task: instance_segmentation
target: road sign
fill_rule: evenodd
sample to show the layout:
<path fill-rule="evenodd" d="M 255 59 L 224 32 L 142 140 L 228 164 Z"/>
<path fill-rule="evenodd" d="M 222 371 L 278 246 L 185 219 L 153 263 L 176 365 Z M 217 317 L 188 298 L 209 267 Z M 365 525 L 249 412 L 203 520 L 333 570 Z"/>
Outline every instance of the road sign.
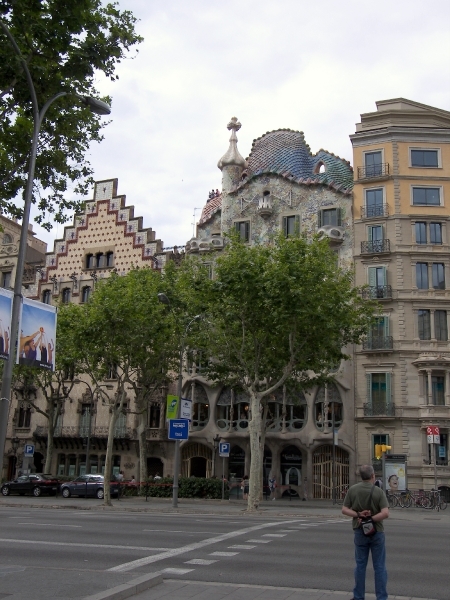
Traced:
<path fill-rule="evenodd" d="M 169 431 L 168 438 L 175 440 L 183 440 L 188 439 L 189 429 L 189 421 L 186 419 L 169 419 Z"/>
<path fill-rule="evenodd" d="M 179 415 L 181 419 L 186 419 L 191 420 L 192 402 L 190 399 L 181 398 L 180 411 L 180 415 Z"/>
<path fill-rule="evenodd" d="M 24 457 L 32 457 L 34 456 L 35 446 L 30 444 L 26 444 L 28 445 L 25 445 L 24 453 Z"/>
<path fill-rule="evenodd" d="M 440 431 L 438 426 L 428 426 L 427 429 L 427 442 L 430 444 L 440 444 Z"/>
<path fill-rule="evenodd" d="M 219 456 L 224 458 L 229 457 L 230 453 L 230 443 L 224 442 L 220 442 L 219 447 Z"/>

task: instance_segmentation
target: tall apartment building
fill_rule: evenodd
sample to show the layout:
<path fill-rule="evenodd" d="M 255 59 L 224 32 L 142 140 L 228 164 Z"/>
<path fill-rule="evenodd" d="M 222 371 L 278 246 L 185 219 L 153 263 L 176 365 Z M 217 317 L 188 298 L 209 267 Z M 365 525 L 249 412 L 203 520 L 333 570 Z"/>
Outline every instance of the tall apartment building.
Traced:
<path fill-rule="evenodd" d="M 379 443 L 391 445 L 393 453 L 407 456 L 407 485 L 412 488 L 430 488 L 434 486 L 434 460 L 438 485 L 449 485 L 450 469 L 448 465 L 450 416 L 450 349 L 449 345 L 450 287 L 450 112 L 399 98 L 377 102 L 377 112 L 362 114 L 355 133 L 351 136 L 355 177 L 353 198 L 354 256 L 357 286 L 367 284 L 366 295 L 379 301 L 380 315 L 362 346 L 358 347 L 355 354 L 356 451 L 359 463 L 373 462 L 379 468 L 374 452 L 374 445 Z M 440 443 L 431 448 L 427 443 L 426 428 L 430 425 L 440 426 Z"/>

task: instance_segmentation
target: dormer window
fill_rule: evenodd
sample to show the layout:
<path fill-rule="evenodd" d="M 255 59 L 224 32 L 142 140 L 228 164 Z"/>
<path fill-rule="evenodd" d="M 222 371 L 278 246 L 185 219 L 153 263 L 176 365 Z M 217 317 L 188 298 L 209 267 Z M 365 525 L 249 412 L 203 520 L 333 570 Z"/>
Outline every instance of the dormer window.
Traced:
<path fill-rule="evenodd" d="M 320 161 L 316 166 L 314 170 L 314 173 L 317 174 L 325 173 L 326 171 L 326 167 L 324 163 L 325 162 Z"/>

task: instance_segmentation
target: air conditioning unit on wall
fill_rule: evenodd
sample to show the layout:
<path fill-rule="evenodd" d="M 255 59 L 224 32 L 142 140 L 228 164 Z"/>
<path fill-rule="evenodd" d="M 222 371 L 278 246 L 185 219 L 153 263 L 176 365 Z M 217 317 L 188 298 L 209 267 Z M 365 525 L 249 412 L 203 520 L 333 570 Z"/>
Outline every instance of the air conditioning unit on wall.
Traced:
<path fill-rule="evenodd" d="M 326 225 L 319 228 L 317 232 L 319 236 L 326 237 L 332 242 L 337 243 L 342 243 L 345 235 L 345 231 L 343 227 L 339 226 L 331 225 Z"/>

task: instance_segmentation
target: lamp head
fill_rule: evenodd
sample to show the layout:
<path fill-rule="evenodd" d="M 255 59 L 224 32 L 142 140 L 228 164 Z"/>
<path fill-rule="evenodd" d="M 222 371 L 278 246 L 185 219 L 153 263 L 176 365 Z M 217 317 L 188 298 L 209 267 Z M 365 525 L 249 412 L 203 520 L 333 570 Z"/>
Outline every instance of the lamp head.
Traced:
<path fill-rule="evenodd" d="M 164 293 L 158 293 L 157 295 L 158 301 L 162 303 L 162 304 L 169 305 L 170 307 L 170 302 L 166 294 Z"/>
<path fill-rule="evenodd" d="M 105 116 L 111 114 L 111 107 L 106 103 L 98 99 L 94 98 L 90 96 L 82 96 L 81 98 L 83 103 L 90 108 L 91 112 L 98 115 Z"/>

